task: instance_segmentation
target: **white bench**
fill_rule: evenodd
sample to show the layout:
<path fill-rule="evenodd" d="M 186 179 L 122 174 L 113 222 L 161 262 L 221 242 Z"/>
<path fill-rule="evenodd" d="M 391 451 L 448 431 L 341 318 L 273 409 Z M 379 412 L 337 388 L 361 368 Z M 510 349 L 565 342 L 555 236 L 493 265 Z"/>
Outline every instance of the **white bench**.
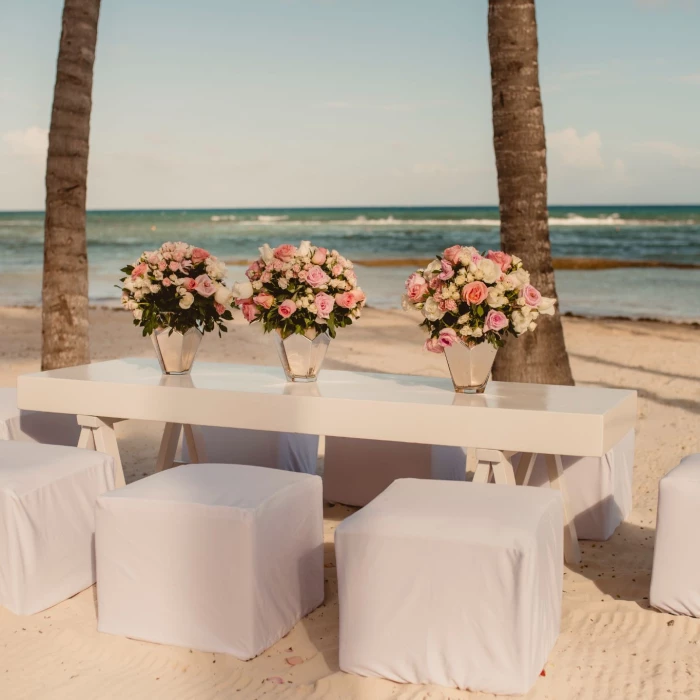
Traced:
<path fill-rule="evenodd" d="M 340 668 L 346 672 L 417 684 L 431 683 L 476 691 L 510 694 L 527 693 L 542 670 L 559 633 L 563 579 L 563 510 L 560 492 L 529 487 L 399 479 L 370 504 L 341 523 L 335 535 L 340 609 Z"/>
<path fill-rule="evenodd" d="M 105 495 L 98 500 L 96 541 L 98 588 L 98 631 L 211 652 L 227 653 L 245 660 L 256 656 L 289 632 L 296 622 L 320 604 L 324 598 L 322 489 L 320 477 L 260 467 L 222 464 L 198 464 L 173 467 Z"/>

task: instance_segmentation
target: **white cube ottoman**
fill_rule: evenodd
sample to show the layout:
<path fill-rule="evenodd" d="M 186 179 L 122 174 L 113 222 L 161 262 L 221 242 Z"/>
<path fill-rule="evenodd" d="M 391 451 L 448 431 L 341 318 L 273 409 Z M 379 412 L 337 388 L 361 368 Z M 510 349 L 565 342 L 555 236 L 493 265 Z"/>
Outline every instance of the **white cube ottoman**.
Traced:
<path fill-rule="evenodd" d="M 588 457 L 562 456 L 563 476 L 579 540 L 607 541 L 632 510 L 633 490 L 633 476 L 635 445 L 635 432 L 632 430 L 602 457 Z M 538 455 L 529 484 L 533 486 L 549 486 L 545 457 Z M 519 456 L 513 459 L 514 466 L 518 465 Z"/>
<path fill-rule="evenodd" d="M 74 415 L 60 414 L 20 410 L 17 406 L 17 390 L 13 388 L 0 388 L 0 440 L 11 440 L 35 442 L 58 445 L 77 446 L 80 433 L 80 428 Z"/>
<path fill-rule="evenodd" d="M 466 450 L 462 448 L 376 440 L 332 437 L 326 437 L 323 478 L 325 501 L 354 506 L 365 506 L 398 478 L 440 479 L 466 481 Z"/>
<path fill-rule="evenodd" d="M 383 677 L 397 682 L 426 683 L 494 693 L 515 694 L 528 692 L 540 674 L 559 633 L 563 579 L 563 508 L 560 493 L 538 488 L 401 479 L 394 482 L 376 500 L 341 523 L 335 534 L 340 608 L 340 669 L 360 675 Z"/>
<path fill-rule="evenodd" d="M 650 605 L 667 613 L 700 617 L 700 553 L 697 543 L 697 530 L 700 525 L 700 453 L 685 457 L 681 463 L 662 478 L 659 485 L 657 524 L 650 595 Z"/>
<path fill-rule="evenodd" d="M 310 474 L 316 474 L 319 436 L 313 435 L 275 432 L 271 431 L 239 429 L 204 426 L 200 428 L 204 441 L 207 461 L 214 463 L 239 464 L 252 465 Z M 189 453 L 186 441 L 182 442 L 182 461 L 189 462 Z"/>
<path fill-rule="evenodd" d="M 255 657 L 286 634 L 303 617 L 324 601 L 322 487 L 320 477 L 252 466 L 212 464 L 194 464 L 169 469 L 107 494 L 98 500 L 96 541 L 98 588 L 98 630 L 143 640 L 229 654 L 245 660 Z"/>
<path fill-rule="evenodd" d="M 0 604 L 16 614 L 29 615 L 51 607 L 95 583 L 94 539 L 95 525 L 95 504 L 98 496 L 114 487 L 114 463 L 112 458 L 101 453 L 70 447 L 11 441 L 0 441 Z"/>

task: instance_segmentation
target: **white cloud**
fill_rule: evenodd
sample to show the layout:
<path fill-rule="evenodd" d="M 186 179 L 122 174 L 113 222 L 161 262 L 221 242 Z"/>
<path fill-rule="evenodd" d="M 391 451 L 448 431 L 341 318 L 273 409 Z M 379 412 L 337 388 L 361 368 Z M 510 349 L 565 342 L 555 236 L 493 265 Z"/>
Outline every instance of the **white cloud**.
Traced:
<path fill-rule="evenodd" d="M 663 156 L 669 158 L 679 165 L 683 167 L 694 169 L 700 169 L 700 151 L 699 149 L 682 146 L 673 142 L 665 141 L 649 141 L 635 144 L 635 150 L 639 152 Z"/>
<path fill-rule="evenodd" d="M 48 129 L 36 126 L 32 126 L 25 129 L 6 132 L 2 137 L 3 142 L 7 144 L 13 154 L 39 160 L 45 160 L 48 146 Z"/>
<path fill-rule="evenodd" d="M 561 164 L 572 168 L 588 170 L 601 170 L 605 167 L 601 152 L 602 142 L 599 132 L 593 131 L 584 136 L 580 136 L 575 128 L 571 127 L 562 130 L 550 133 L 547 138 L 547 144 L 550 155 L 554 160 Z"/>

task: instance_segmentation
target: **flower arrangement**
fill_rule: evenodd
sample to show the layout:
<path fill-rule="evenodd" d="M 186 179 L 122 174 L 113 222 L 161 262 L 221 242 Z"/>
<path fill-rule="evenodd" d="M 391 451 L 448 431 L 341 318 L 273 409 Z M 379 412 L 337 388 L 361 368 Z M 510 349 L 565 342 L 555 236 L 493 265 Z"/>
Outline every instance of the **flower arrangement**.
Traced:
<path fill-rule="evenodd" d="M 298 247 L 290 244 L 281 245 L 273 249 L 266 244 L 260 248 L 260 258 L 254 261 L 246 270 L 247 281 L 236 283 L 233 288 L 235 300 L 248 322 L 260 321 L 265 332 L 278 331 L 283 339 L 297 333 L 312 338 L 327 331 L 331 338 L 335 338 L 337 329 L 347 326 L 360 317 L 366 297 L 358 286 L 352 263 L 336 251 L 314 246 L 308 241 L 302 241 Z"/>
<path fill-rule="evenodd" d="M 232 319 L 233 292 L 223 283 L 226 273 L 226 265 L 206 250 L 180 242 L 166 242 L 157 251 L 145 251 L 135 263 L 122 268 L 125 277 L 121 278 L 122 306 L 133 313 L 135 325 L 143 327 L 143 336 L 152 334 L 157 328 L 167 328 L 184 333 L 195 326 L 208 333 L 218 327 L 219 333 L 228 331 L 224 322 Z"/>
<path fill-rule="evenodd" d="M 530 282 L 529 273 L 523 268 L 522 259 L 499 251 L 492 251 L 482 254 L 472 247 L 454 246 L 448 248 L 425 268 L 413 273 L 406 282 L 406 293 L 403 298 L 403 309 L 415 308 L 421 311 L 424 319 L 421 325 L 427 329 L 429 337 L 425 344 L 427 350 L 438 353 L 461 340 L 470 348 L 485 341 L 497 348 L 503 345 L 506 334 L 517 336 L 535 329 L 540 314 L 553 315 L 556 299 L 544 297 Z"/>

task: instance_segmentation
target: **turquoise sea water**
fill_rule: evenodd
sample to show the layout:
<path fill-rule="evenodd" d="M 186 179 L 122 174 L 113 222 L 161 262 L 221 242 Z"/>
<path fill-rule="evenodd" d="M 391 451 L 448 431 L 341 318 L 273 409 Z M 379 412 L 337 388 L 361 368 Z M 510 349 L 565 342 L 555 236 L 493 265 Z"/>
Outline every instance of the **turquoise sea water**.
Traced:
<path fill-rule="evenodd" d="M 88 227 L 91 300 L 97 304 L 113 304 L 119 299 L 115 287 L 120 267 L 166 240 L 183 240 L 206 248 L 228 261 L 251 259 L 264 241 L 274 245 L 308 239 L 319 245 L 336 248 L 354 261 L 373 261 L 380 266 L 358 266 L 358 276 L 372 306 L 398 307 L 404 280 L 412 266 L 399 264 L 401 259 L 428 258 L 453 243 L 470 244 L 482 249 L 498 246 L 498 211 L 496 207 L 444 207 L 319 209 L 97 211 L 88 213 Z M 700 206 L 660 206 L 550 207 L 550 229 L 554 257 L 657 261 L 674 264 L 700 264 Z M 681 270 L 663 267 L 556 272 L 561 310 L 584 314 L 700 320 L 700 270 Z M 0 240 L 4 254 L 0 260 L 0 305 L 38 304 L 40 300 L 43 230 L 43 213 L 0 212 Z M 242 266 L 231 266 L 230 277 L 242 276 Z"/>

